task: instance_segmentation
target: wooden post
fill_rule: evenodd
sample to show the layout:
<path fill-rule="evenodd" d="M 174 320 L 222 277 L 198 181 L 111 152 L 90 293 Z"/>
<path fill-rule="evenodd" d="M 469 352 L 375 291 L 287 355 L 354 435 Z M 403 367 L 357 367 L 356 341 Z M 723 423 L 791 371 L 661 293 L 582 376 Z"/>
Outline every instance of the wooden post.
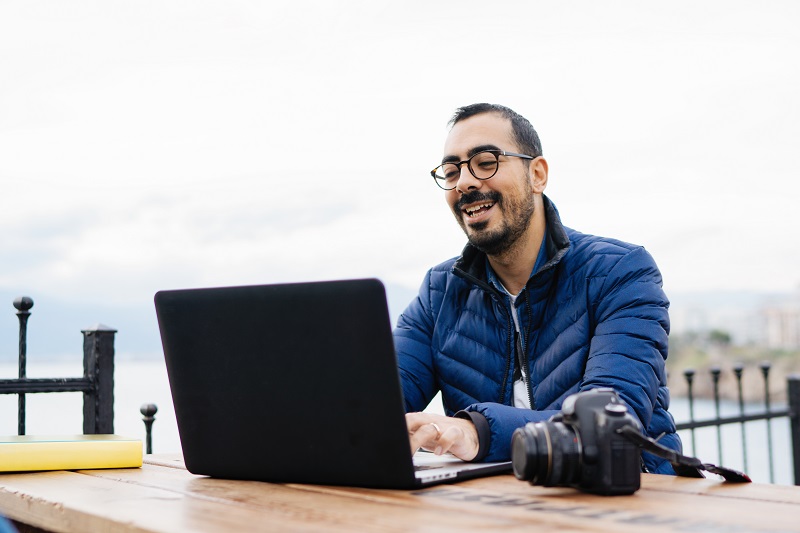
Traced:
<path fill-rule="evenodd" d="M 117 330 L 101 324 L 82 331 L 84 338 L 84 376 L 94 384 L 91 392 L 84 392 L 84 419 L 83 430 L 84 434 L 114 434 L 114 337 Z"/>

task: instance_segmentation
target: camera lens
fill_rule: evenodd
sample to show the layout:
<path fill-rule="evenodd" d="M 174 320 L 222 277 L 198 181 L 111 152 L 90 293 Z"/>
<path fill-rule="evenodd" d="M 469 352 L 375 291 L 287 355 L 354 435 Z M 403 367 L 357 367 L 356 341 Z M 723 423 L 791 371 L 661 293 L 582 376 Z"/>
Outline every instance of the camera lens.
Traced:
<path fill-rule="evenodd" d="M 580 444 L 577 435 L 573 429 L 560 422 L 547 421 L 543 422 L 531 423 L 514 431 L 512 439 L 512 464 L 515 475 L 518 479 L 529 481 L 532 485 L 555 486 L 568 486 L 577 482 L 580 470 L 581 456 Z"/>

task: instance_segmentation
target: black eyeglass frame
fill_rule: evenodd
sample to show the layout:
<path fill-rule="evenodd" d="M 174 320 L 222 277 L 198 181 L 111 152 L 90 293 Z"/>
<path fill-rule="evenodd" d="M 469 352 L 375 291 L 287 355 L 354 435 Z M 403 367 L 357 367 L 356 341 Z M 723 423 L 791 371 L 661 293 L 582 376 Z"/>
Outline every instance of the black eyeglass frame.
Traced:
<path fill-rule="evenodd" d="M 431 171 L 431 175 L 438 187 L 446 191 L 455 189 L 456 185 L 448 188 L 443 185 L 444 179 L 437 177 L 436 171 L 446 165 L 455 165 L 460 174 L 462 165 L 466 164 L 472 176 L 479 180 L 484 181 L 490 179 L 496 174 L 499 169 L 499 165 L 500 161 L 499 156 L 504 156 L 515 157 L 532 160 L 537 158 L 524 154 L 509 152 L 502 150 L 493 150 L 482 150 L 474 154 L 465 160 L 457 162 L 446 162 L 439 165 Z M 495 156 L 497 163 L 495 170 L 490 176 L 481 178 L 477 176 L 471 165 L 471 160 L 477 156 L 484 153 L 491 153 Z"/>

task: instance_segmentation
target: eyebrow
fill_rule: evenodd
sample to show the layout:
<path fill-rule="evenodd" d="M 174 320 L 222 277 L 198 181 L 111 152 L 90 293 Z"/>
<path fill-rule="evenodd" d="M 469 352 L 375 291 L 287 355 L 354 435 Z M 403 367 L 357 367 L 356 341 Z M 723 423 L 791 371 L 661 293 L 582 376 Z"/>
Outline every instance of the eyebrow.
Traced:
<path fill-rule="evenodd" d="M 480 152 L 490 150 L 502 150 L 498 146 L 490 144 L 484 144 L 486 145 L 481 145 L 471 148 L 467 153 L 467 159 Z M 460 158 L 454 155 L 448 155 L 442 158 L 442 164 L 446 163 L 459 162 L 461 161 Z"/>

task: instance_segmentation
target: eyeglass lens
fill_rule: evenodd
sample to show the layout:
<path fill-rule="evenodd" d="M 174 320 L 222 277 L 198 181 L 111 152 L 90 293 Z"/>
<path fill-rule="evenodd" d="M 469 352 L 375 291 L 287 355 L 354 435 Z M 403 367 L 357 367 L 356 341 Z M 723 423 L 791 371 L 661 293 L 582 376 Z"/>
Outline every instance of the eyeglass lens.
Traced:
<path fill-rule="evenodd" d="M 498 166 L 498 153 L 486 151 L 477 153 L 467 160 L 468 167 L 473 176 L 478 179 L 485 180 L 490 178 L 497 172 Z M 454 187 L 460 176 L 460 167 L 461 163 L 446 163 L 439 166 L 435 171 L 435 176 L 440 185 L 449 189 Z"/>

